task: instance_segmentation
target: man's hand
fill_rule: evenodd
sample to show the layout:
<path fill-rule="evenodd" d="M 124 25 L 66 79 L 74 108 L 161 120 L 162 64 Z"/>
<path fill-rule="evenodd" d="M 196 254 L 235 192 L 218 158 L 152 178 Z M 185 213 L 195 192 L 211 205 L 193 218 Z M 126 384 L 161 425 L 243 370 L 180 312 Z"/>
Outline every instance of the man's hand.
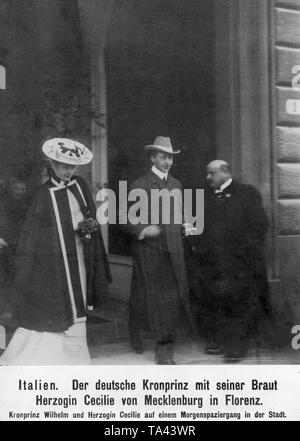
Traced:
<path fill-rule="evenodd" d="M 9 246 L 8 245 L 4 239 L 0 238 L 0 249 L 4 248 L 5 246 Z"/>
<path fill-rule="evenodd" d="M 145 237 L 154 238 L 160 235 L 161 229 L 159 226 L 155 225 L 149 225 L 151 226 L 147 226 L 141 233 L 139 237 L 139 240 L 141 240 L 145 238 Z"/>

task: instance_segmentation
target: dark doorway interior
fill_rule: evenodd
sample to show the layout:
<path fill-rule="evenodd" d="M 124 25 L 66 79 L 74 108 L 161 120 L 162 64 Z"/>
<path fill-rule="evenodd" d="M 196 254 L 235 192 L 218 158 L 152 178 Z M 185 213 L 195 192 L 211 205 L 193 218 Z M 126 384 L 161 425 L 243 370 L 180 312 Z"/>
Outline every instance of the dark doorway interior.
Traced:
<path fill-rule="evenodd" d="M 145 171 L 148 164 L 142 149 L 147 144 L 151 144 L 157 135 L 170 136 L 174 148 L 180 148 L 182 153 L 177 157 L 171 173 L 180 179 L 186 188 L 202 187 L 206 164 L 215 154 L 215 131 L 214 42 L 214 2 L 210 0 L 150 0 L 128 0 L 118 4 L 114 11 L 108 37 L 106 59 L 108 106 L 108 163 L 109 187 L 117 191 L 119 180 L 131 182 Z M 118 226 L 110 226 L 109 241 L 111 254 L 130 255 L 130 248 L 128 238 L 118 230 Z"/>

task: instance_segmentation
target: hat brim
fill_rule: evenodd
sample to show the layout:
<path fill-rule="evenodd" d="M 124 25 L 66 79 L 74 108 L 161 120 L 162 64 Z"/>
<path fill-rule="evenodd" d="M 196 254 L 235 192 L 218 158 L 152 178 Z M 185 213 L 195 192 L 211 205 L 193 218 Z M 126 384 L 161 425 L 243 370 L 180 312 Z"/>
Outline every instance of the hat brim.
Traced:
<path fill-rule="evenodd" d="M 164 153 L 173 155 L 181 153 L 180 152 L 180 150 L 169 150 L 169 149 L 162 146 L 154 145 L 146 145 L 145 148 L 145 150 L 150 151 L 157 151 L 162 152 Z"/>

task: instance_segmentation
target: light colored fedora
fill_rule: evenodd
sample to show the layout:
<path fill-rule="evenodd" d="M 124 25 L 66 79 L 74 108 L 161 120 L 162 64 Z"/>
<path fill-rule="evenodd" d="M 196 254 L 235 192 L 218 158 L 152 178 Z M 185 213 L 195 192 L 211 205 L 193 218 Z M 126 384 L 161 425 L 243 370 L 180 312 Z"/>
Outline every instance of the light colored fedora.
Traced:
<path fill-rule="evenodd" d="M 76 141 L 66 138 L 54 138 L 46 141 L 42 146 L 42 150 L 47 157 L 58 162 L 73 165 L 83 165 L 87 164 L 91 161 L 93 157 L 93 153 L 84 145 Z"/>
<path fill-rule="evenodd" d="M 176 154 L 180 153 L 180 150 L 173 150 L 173 148 L 169 137 L 157 136 L 159 137 L 156 137 L 152 145 L 147 145 L 145 146 L 145 150 L 153 150 L 162 152 L 170 154 Z"/>

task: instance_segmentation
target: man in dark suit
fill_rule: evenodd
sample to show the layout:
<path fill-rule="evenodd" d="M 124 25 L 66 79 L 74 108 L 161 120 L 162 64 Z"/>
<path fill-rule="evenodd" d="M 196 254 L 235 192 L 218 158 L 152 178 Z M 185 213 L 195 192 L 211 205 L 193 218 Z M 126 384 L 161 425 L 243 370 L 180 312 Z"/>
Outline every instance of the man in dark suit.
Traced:
<path fill-rule="evenodd" d="M 262 198 L 257 189 L 250 185 L 243 184 L 233 179 L 228 164 L 221 160 L 215 160 L 207 165 L 207 180 L 209 187 L 205 193 L 205 214 L 204 233 L 196 238 L 195 248 L 198 260 L 200 277 L 204 299 L 202 306 L 204 307 L 202 328 L 207 341 L 206 352 L 210 354 L 224 354 L 226 362 L 240 361 L 247 353 L 250 341 L 254 336 L 262 316 L 270 307 L 266 269 L 263 253 L 264 240 L 268 229 L 268 219 L 262 204 Z"/>
<path fill-rule="evenodd" d="M 137 179 L 131 186 L 131 190 L 139 191 L 143 190 L 147 196 L 146 207 L 141 207 L 140 213 L 145 209 L 149 216 L 142 222 L 132 220 L 128 227 L 133 236 L 133 273 L 131 289 L 129 313 L 129 328 L 130 342 L 133 348 L 137 353 L 141 353 L 143 349 L 140 333 L 141 329 L 150 329 L 156 343 L 155 352 L 155 359 L 157 364 L 175 364 L 173 357 L 174 343 L 180 327 L 185 323 L 191 323 L 192 319 L 189 302 L 185 268 L 182 234 L 182 223 L 176 223 L 176 218 L 182 218 L 181 208 L 174 203 L 170 203 L 169 220 L 166 224 L 162 218 L 163 212 L 168 208 L 163 197 L 161 201 L 160 209 L 155 208 L 152 203 L 152 195 L 154 191 L 165 192 L 166 197 L 174 190 L 181 197 L 181 183 L 169 174 L 173 161 L 173 156 L 180 151 L 174 151 L 169 137 L 158 136 L 152 145 L 148 145 L 145 149 L 150 152 L 151 167 L 145 175 Z M 157 218 L 157 222 L 153 223 L 153 215 Z"/>

